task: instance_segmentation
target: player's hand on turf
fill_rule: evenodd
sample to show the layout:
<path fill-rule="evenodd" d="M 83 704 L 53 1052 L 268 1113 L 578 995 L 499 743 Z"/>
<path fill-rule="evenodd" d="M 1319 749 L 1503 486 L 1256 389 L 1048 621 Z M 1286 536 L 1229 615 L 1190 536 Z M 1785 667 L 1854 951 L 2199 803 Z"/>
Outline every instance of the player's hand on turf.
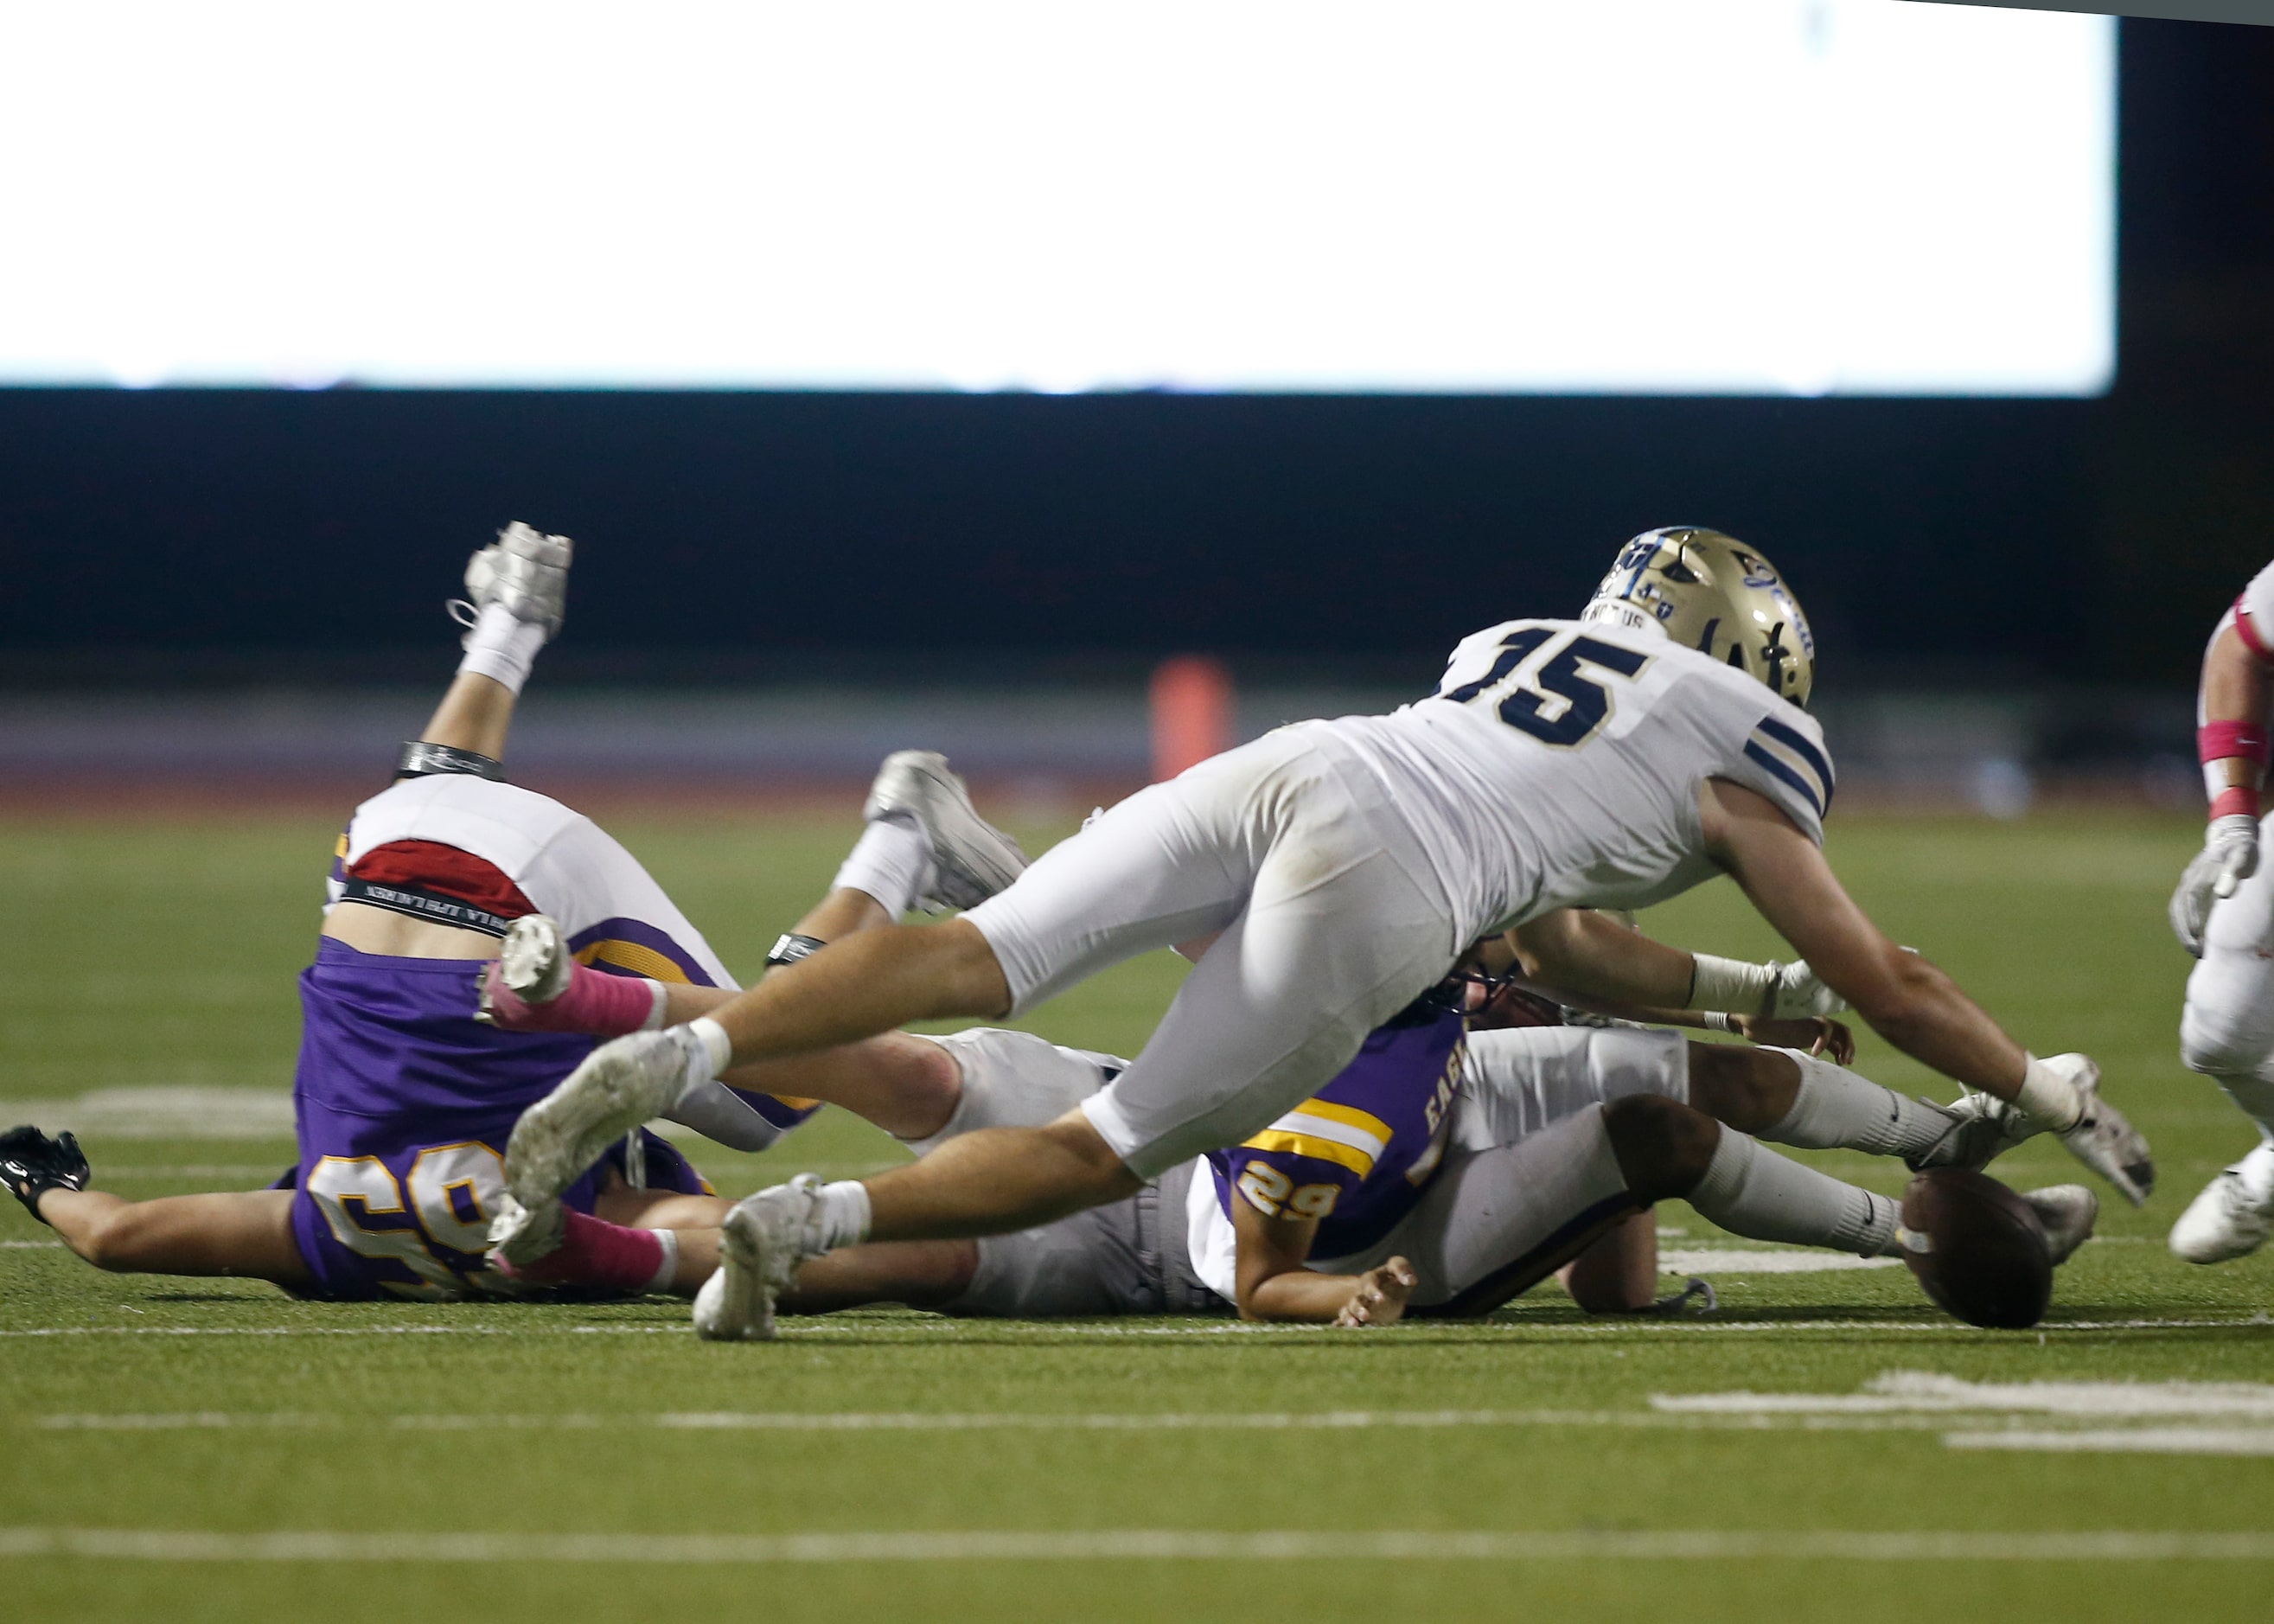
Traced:
<path fill-rule="evenodd" d="M 1767 967 L 1774 973 L 1766 1015 L 1777 1019 L 1789 1020 L 1834 1015 L 1849 1009 L 1849 1001 L 1823 981 L 1804 960 L 1787 964 L 1771 961 Z"/>
<path fill-rule="evenodd" d="M 1856 1050 L 1855 1036 L 1848 1024 L 1826 1016 L 1803 1019 L 1781 1019 L 1762 1016 L 1735 1016 L 1731 1023 L 1739 1034 L 1756 1045 L 1803 1050 L 1812 1055 L 1826 1058 L 1840 1065 L 1851 1064 Z"/>
<path fill-rule="evenodd" d="M 1409 1299 L 1419 1280 L 1407 1260 L 1399 1256 L 1359 1275 L 1351 1299 L 1332 1322 L 1336 1326 L 1349 1328 L 1390 1326 L 1401 1319 Z"/>
<path fill-rule="evenodd" d="M 2202 934 L 2213 902 L 2232 896 L 2241 883 L 2254 874 L 2258 865 L 2258 822 L 2248 815 L 2235 812 L 2212 820 L 2207 828 L 2203 850 L 2190 862 L 2170 901 L 2170 918 L 2176 937 L 2190 954 L 2200 957 L 2203 948 Z"/>

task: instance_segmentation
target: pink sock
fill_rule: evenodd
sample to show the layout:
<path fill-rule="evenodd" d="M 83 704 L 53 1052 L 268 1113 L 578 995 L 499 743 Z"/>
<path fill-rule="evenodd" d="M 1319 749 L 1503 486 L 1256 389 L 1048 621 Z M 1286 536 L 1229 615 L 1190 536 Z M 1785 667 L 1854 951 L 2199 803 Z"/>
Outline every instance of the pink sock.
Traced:
<path fill-rule="evenodd" d="M 525 1001 L 505 985 L 501 964 L 491 963 L 484 975 L 486 1003 L 493 1023 L 506 1031 L 578 1032 L 612 1038 L 648 1029 L 664 1005 L 662 984 L 642 978 L 613 975 L 580 963 L 572 964 L 570 986 L 558 998 L 543 1005 Z"/>
<path fill-rule="evenodd" d="M 543 1258 L 508 1270 L 515 1277 L 537 1285 L 570 1285 L 636 1293 L 666 1289 L 677 1263 L 675 1238 L 670 1232 L 626 1228 L 575 1211 L 567 1211 L 561 1244 Z"/>

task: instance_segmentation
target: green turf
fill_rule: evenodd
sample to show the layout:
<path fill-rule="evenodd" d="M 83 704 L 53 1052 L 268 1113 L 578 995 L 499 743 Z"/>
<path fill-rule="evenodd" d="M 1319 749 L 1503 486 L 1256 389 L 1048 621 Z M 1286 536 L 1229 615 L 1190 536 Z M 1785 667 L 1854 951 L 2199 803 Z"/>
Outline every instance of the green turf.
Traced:
<path fill-rule="evenodd" d="M 297 1305 L 261 1285 L 98 1275 L 60 1251 L 10 1203 L 0 1220 L 0 1529 L 553 1536 L 1266 1530 L 1546 1533 L 2266 1532 L 2274 1460 L 1957 1450 L 1944 1433 L 2007 1426 L 2005 1416 L 1899 1419 L 1873 1430 L 1658 1416 L 1651 1394 L 1740 1391 L 1843 1394 L 1892 1371 L 1987 1380 L 2274 1380 L 2274 1258 L 2193 1270 L 2169 1258 L 2160 1237 L 2186 1198 L 2251 1138 L 2240 1116 L 2176 1063 L 2172 1038 L 2187 964 L 2162 924 L 2162 901 L 2196 833 L 2191 822 L 2105 817 L 1994 826 L 1952 820 L 1835 824 L 1834 859 L 1886 927 L 1935 956 L 2035 1048 L 2088 1048 L 2157 1150 L 2164 1189 L 2143 1213 L 2111 1206 L 2099 1240 L 2066 1270 L 2044 1333 L 1981 1333 L 1940 1322 L 1901 1271 L 1720 1276 L 1722 1326 L 1584 1322 L 1551 1286 L 1487 1323 L 1353 1334 L 1192 1323 L 990 1326 L 886 1311 L 800 1325 L 771 1347 L 698 1346 L 674 1306 Z M 1606 1552 L 1470 1560 L 1353 1551 L 1248 1560 L 1146 1558 L 733 1562 L 446 1561 L 440 1545 L 366 1561 L 152 1560 L 88 1555 L 0 1560 L 7 1614 L 244 1619 L 265 1605 L 339 1618 L 770 1617 L 1442 1618 L 2264 1618 L 2274 1562 L 1624 1558 Z M 50 1100 L 138 1084 L 280 1089 L 297 1040 L 293 974 L 306 957 L 330 827 L 320 822 L 0 824 L 0 1098 Z M 829 875 L 848 826 L 715 820 L 618 823 L 617 830 L 743 972 Z M 658 1424 L 659 1414 L 1216 1416 L 1443 1410 L 1502 1412 L 1492 1425 L 727 1430 Z M 237 1183 L 291 1159 L 290 1140 L 97 1138 L 88 1145 L 106 1187 L 147 1195 Z M 1062 1040 L 1125 1052 L 1139 1044 L 1177 979 L 1165 955 L 1070 994 L 1032 1023 Z M 828 1113 L 769 1156 L 701 1155 L 729 1195 L 810 1165 L 846 1172 L 900 1154 L 873 1130 Z M 1766 956 L 1776 945 L 1725 884 L 1656 911 L 1645 925 L 1683 944 Z M 2071 1177 L 2074 1164 L 2040 1141 L 2000 1168 L 2019 1184 Z M 1926 1090 L 1928 1076 L 1867 1039 L 1862 1065 L 1887 1082 Z M 1892 1191 L 1903 1176 L 1893 1164 L 1834 1155 L 1823 1163 Z M 1706 1237 L 1694 1214 L 1666 1207 L 1670 1247 Z M 203 1419 L 158 1430 L 112 1430 L 124 1415 Z"/>

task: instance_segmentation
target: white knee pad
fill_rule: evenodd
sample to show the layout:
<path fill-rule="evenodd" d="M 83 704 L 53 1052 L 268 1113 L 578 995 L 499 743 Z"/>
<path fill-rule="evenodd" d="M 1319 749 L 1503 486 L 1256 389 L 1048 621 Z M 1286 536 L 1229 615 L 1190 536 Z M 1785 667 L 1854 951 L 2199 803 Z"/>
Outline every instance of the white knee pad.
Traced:
<path fill-rule="evenodd" d="M 1112 1056 L 1062 1047 L 1032 1034 L 1002 1029 L 976 1028 L 930 1039 L 954 1057 L 962 1082 L 957 1107 L 941 1129 L 926 1138 L 905 1142 L 920 1156 L 951 1138 L 982 1129 L 1002 1127 L 1040 1127 L 1058 1119 L 1094 1093 L 1126 1063 Z"/>
<path fill-rule="evenodd" d="M 2191 998 L 2183 1013 L 2180 1034 L 2181 1062 L 2191 1071 L 2218 1076 L 2248 1076 L 2260 1071 L 2274 1055 L 2274 1033 L 2269 1033 L 2265 1021 L 2253 1012 L 2233 1011 L 2202 1004 Z"/>

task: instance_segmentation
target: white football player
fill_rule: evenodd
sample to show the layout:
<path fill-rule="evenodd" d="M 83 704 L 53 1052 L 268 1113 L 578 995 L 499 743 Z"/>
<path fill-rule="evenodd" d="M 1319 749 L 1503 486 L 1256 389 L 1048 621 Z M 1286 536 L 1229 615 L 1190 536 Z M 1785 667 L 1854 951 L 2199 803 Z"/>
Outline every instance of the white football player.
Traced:
<path fill-rule="evenodd" d="M 2274 564 L 2255 577 L 2217 625 L 2204 657 L 2199 694 L 2199 747 L 2210 805 L 2204 849 L 2189 865 L 2171 902 L 2172 923 L 2181 942 L 2202 961 L 2190 976 L 2180 1032 L 2181 1055 L 2187 1068 L 2211 1076 L 2260 1129 L 2261 1144 L 2206 1186 L 2175 1224 L 2168 1240 L 2172 1251 L 2187 1261 L 2210 1264 L 2245 1255 L 2262 1246 L 2274 1225 L 2274 868 L 2260 864 L 2260 797 L 2269 755 L 2268 718 L 2274 679 Z"/>
<path fill-rule="evenodd" d="M 2006 1106 L 2013 1136 L 2047 1129 L 2136 1204 L 2153 1180 L 2146 1144 L 2097 1092 L 2097 1069 L 2083 1057 L 2028 1054 L 1941 971 L 1880 933 L 1840 886 L 1820 851 L 1821 819 L 1834 786 L 1818 727 L 1804 712 L 1815 650 L 1800 609 L 1766 560 L 1720 533 L 1675 527 L 1630 541 L 1578 621 L 1509 621 L 1463 641 L 1434 695 L 1392 714 L 1287 726 L 1128 798 L 1040 859 L 1005 890 L 946 925 L 864 931 L 692 1023 L 606 1044 L 523 1117 L 508 1148 L 508 1186 L 523 1210 L 538 1213 L 600 1149 L 731 1066 L 825 1048 L 922 1019 L 1019 1014 L 1115 962 L 1176 942 L 1215 936 L 1132 1067 L 1049 1127 L 974 1134 L 871 1181 L 779 1185 L 741 1203 L 726 1227 L 726 1246 L 771 1291 L 787 1287 L 802 1259 L 867 1239 L 919 1239 L 1011 1232 L 1123 1197 L 1197 1153 L 1240 1143 L 1314 1093 L 1355 1056 L 1367 1034 L 1441 979 L 1471 944 L 1564 908 L 1642 908 L 1727 872 L 1830 987 L 1896 1046 Z M 1638 1004 L 1681 1006 L 1691 991 L 1638 979 L 1611 992 Z M 527 1219 L 508 1210 L 493 1231 L 508 1254 Z"/>

